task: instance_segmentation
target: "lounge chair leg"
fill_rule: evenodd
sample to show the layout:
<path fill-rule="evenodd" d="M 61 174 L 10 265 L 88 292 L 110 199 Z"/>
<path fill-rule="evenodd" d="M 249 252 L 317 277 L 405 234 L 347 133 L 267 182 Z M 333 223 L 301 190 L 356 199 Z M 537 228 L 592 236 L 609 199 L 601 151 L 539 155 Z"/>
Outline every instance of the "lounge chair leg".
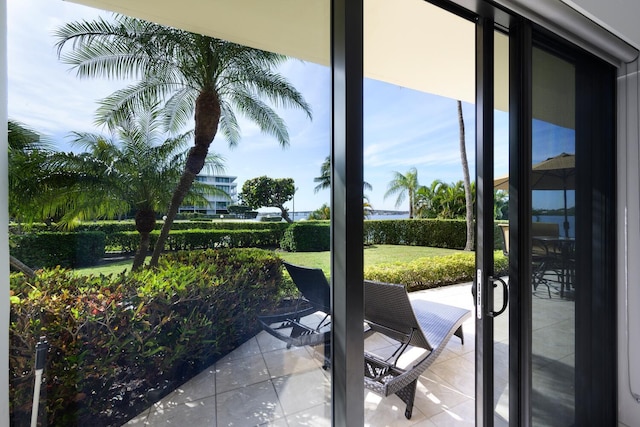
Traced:
<path fill-rule="evenodd" d="M 463 327 L 461 326 L 455 331 L 454 335 L 460 338 L 462 346 L 464 344 Z"/>
<path fill-rule="evenodd" d="M 405 411 L 405 416 L 407 419 L 411 419 L 417 385 L 417 379 L 416 379 L 400 390 L 396 394 L 401 400 L 407 404 Z"/>

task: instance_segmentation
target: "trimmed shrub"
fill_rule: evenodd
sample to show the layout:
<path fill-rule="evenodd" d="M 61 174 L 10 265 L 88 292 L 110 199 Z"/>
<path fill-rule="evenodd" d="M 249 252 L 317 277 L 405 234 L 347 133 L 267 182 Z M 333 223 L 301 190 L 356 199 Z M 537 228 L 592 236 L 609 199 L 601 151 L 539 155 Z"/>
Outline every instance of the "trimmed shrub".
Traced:
<path fill-rule="evenodd" d="M 246 230 L 239 229 L 231 230 L 194 230 L 174 230 L 170 232 L 165 245 L 165 250 L 193 250 L 198 249 L 254 247 L 260 248 L 277 247 L 282 236 L 279 230 L 262 229 Z M 107 237 L 107 245 L 110 250 L 125 252 L 134 252 L 138 246 L 140 238 L 138 232 L 118 232 Z M 159 230 L 154 230 L 150 236 L 150 246 L 154 246 L 159 234 Z"/>
<path fill-rule="evenodd" d="M 425 246 L 456 249 L 463 249 L 466 242 L 466 222 L 461 220 L 415 219 L 408 219 L 404 220 L 368 220 L 364 222 L 364 244 L 381 244 Z"/>
<path fill-rule="evenodd" d="M 58 265 L 62 267 L 74 267 L 94 265 L 103 258 L 105 251 L 105 233 L 94 231 L 92 232 L 76 232 L 72 233 L 50 232 L 44 232 L 31 234 L 11 235 L 10 239 L 12 243 L 11 254 L 33 268 L 54 267 Z"/>
<path fill-rule="evenodd" d="M 372 266 L 365 268 L 364 275 L 365 279 L 405 285 L 408 291 L 414 291 L 433 288 L 447 285 L 473 281 L 475 277 L 475 254 L 471 252 L 437 257 L 423 257 L 407 263 L 399 262 Z M 494 270 L 497 275 L 506 273 L 508 266 L 508 259 L 499 251 L 495 251 L 494 256 Z"/>
<path fill-rule="evenodd" d="M 292 252 L 326 251 L 330 249 L 330 225 L 329 221 L 306 221 L 294 223 L 290 225 L 285 232 L 280 244 L 281 249 Z"/>
<path fill-rule="evenodd" d="M 280 259 L 274 253 L 255 249 L 226 249 L 222 250 L 170 254 L 161 258 L 159 269 L 114 276 L 80 276 L 64 270 L 45 270 L 32 280 L 18 273 L 11 275 L 10 344 L 10 403 L 12 426 L 29 425 L 34 378 L 34 349 L 38 337 L 45 335 L 51 347 L 47 355 L 41 417 L 51 426 L 86 425 L 122 425 L 131 417 L 155 400 L 147 391 L 175 387 L 206 367 L 259 331 L 256 315 L 265 310 L 271 310 L 281 295 L 282 272 Z"/>

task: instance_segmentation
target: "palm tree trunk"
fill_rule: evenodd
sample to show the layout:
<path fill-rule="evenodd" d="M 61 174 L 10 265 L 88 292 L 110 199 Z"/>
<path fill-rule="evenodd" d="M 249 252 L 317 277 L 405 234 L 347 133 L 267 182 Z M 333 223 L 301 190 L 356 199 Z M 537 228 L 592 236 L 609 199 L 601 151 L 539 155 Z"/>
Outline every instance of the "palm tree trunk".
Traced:
<path fill-rule="evenodd" d="M 156 213 L 154 209 L 148 206 L 137 210 L 135 216 L 135 221 L 136 229 L 140 235 L 140 240 L 139 247 L 134 258 L 132 269 L 132 271 L 137 271 L 144 263 L 144 261 L 148 252 L 150 239 L 150 233 L 155 229 L 156 221 Z"/>
<path fill-rule="evenodd" d="M 409 189 L 409 219 L 413 219 L 414 215 L 414 197 L 411 189 Z"/>
<path fill-rule="evenodd" d="M 173 194 L 164 223 L 157 241 L 149 265 L 152 269 L 158 266 L 159 257 L 162 252 L 171 227 L 179 209 L 196 176 L 202 169 L 205 163 L 209 147 L 216 135 L 221 113 L 219 99 L 214 89 L 205 89 L 199 95 L 195 104 L 195 115 L 194 146 L 190 149 L 182 176 Z"/>
<path fill-rule="evenodd" d="M 10 255 L 10 266 L 26 275 L 26 276 L 31 278 L 35 277 L 35 273 L 34 270 L 29 267 L 18 259 L 13 256 Z"/>
<path fill-rule="evenodd" d="M 140 241 L 138 250 L 135 255 L 132 267 L 132 271 L 136 271 L 140 269 L 143 265 L 145 259 L 148 252 L 150 240 L 150 232 L 141 232 L 140 235 Z"/>
<path fill-rule="evenodd" d="M 473 205 L 472 199 L 469 169 L 466 150 L 465 133 L 464 120 L 461 102 L 459 99 L 457 102 L 458 117 L 460 140 L 460 152 L 463 171 L 463 181 L 465 194 L 466 214 L 467 238 L 464 250 L 467 251 L 472 251 L 474 248 L 474 240 Z"/>

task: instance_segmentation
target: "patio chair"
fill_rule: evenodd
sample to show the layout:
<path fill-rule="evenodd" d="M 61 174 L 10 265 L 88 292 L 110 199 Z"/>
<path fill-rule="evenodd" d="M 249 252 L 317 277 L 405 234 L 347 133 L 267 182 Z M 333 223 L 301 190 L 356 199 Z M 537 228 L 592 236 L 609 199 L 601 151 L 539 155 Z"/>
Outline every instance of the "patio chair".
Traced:
<path fill-rule="evenodd" d="M 539 285 L 542 284 L 546 286 L 549 297 L 551 299 L 551 291 L 550 280 L 547 274 L 555 272 L 551 268 L 553 265 L 553 258 L 549 251 L 536 237 L 543 236 L 552 236 L 554 233 L 559 236 L 559 229 L 557 224 L 545 223 L 532 223 L 532 233 L 534 233 L 532 240 L 532 285 L 535 294 Z M 509 257 L 509 224 L 498 224 L 502 234 L 503 250 L 504 255 Z"/>
<path fill-rule="evenodd" d="M 453 335 L 458 336 L 464 345 L 462 324 L 471 314 L 470 310 L 429 301 L 410 298 L 404 287 L 400 285 L 365 280 L 365 321 L 370 329 L 367 333 L 378 332 L 398 342 L 398 349 L 389 357 L 385 359 L 365 351 L 365 387 L 386 397 L 394 393 L 406 404 L 405 415 L 407 419 L 411 419 L 418 379 L 423 373 L 437 358 Z M 426 350 L 415 360 L 410 362 L 405 370 L 398 366 L 399 359 L 411 345 Z"/>
<path fill-rule="evenodd" d="M 258 316 L 258 320 L 266 332 L 286 343 L 288 349 L 292 346 L 312 346 L 325 344 L 325 368 L 327 368 L 330 355 L 330 286 L 321 268 L 311 268 L 283 262 L 285 267 L 300 292 L 300 296 L 295 302 L 294 309 L 285 313 L 277 313 Z"/>

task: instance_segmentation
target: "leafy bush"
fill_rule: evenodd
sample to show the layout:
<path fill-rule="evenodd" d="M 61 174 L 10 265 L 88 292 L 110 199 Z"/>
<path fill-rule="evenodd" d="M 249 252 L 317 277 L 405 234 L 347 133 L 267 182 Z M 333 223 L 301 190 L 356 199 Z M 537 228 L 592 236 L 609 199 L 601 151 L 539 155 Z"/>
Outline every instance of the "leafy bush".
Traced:
<path fill-rule="evenodd" d="M 45 232 L 29 234 L 11 235 L 11 254 L 33 268 L 54 267 L 58 265 L 64 267 L 74 267 L 94 265 L 103 258 L 105 251 L 105 232 L 87 232 L 68 233 L 54 232 Z"/>
<path fill-rule="evenodd" d="M 147 391 L 181 383 L 259 331 L 256 315 L 264 310 L 271 310 L 281 295 L 281 262 L 274 253 L 255 249 L 227 249 L 171 254 L 162 258 L 158 269 L 113 276 L 80 276 L 64 270 L 46 270 L 31 280 L 19 273 L 11 276 L 10 369 L 10 394 L 12 425 L 28 425 L 34 378 L 34 349 L 38 337 L 45 334 L 50 344 L 43 388 L 42 419 L 55 426 L 84 425 L 121 425 L 128 420 L 121 414 L 139 411 L 153 402 Z"/>
<path fill-rule="evenodd" d="M 406 285 L 408 291 L 413 291 L 471 281 L 475 278 L 475 254 L 471 252 L 437 257 L 423 257 L 407 263 L 400 262 L 385 264 L 379 264 L 365 268 L 364 277 L 369 280 L 400 284 Z M 494 270 L 496 274 L 505 274 L 508 268 L 508 259 L 499 251 L 495 251 L 494 256 Z"/>
<path fill-rule="evenodd" d="M 305 221 L 295 223 L 290 225 L 285 232 L 280 244 L 280 247 L 284 250 L 295 252 L 325 251 L 330 250 L 330 223 L 327 221 Z"/>

